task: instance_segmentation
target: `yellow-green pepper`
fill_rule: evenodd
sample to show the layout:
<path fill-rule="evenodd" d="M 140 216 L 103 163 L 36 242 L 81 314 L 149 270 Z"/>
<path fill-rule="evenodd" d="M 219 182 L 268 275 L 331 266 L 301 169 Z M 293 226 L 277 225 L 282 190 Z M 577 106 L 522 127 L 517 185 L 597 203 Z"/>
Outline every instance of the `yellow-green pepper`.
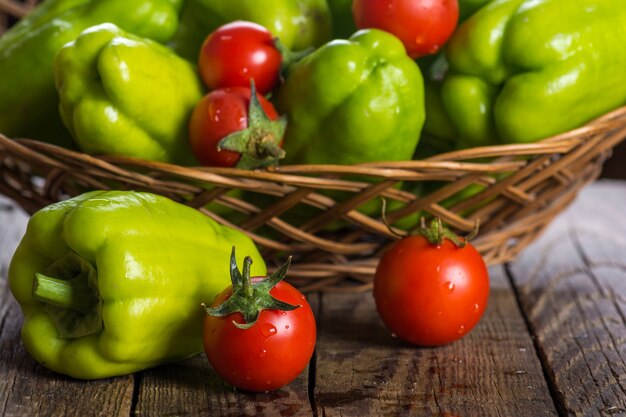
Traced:
<path fill-rule="evenodd" d="M 112 24 L 102 24 L 87 29 L 75 40 L 62 47 L 55 58 L 55 77 L 60 103 L 60 115 L 76 142 L 83 151 L 93 154 L 112 154 L 189 165 L 196 163 L 190 147 L 187 128 L 191 113 L 202 96 L 201 84 L 193 66 L 164 46 L 146 38 L 141 38 L 125 32 Z"/>
<path fill-rule="evenodd" d="M 94 379 L 126 374 L 193 355 L 202 351 L 203 302 L 208 302 L 230 284 L 229 267 L 232 247 L 236 246 L 240 263 L 247 254 L 253 258 L 252 272 L 257 275 L 265 275 L 265 264 L 252 241 L 241 232 L 220 225 L 198 211 L 158 195 L 126 191 L 92 191 L 71 199 L 50 205 L 34 214 L 12 259 L 9 272 L 10 288 L 25 314 L 21 335 L 26 348 L 36 360 L 51 370 L 81 379 Z"/>
<path fill-rule="evenodd" d="M 0 132 L 11 137 L 27 137 L 57 144 L 67 147 L 75 147 L 58 114 L 58 100 L 53 77 L 53 59 L 59 48 L 79 35 L 84 29 L 100 23 L 111 22 L 132 33 L 161 42 L 168 40 L 178 28 L 178 13 L 182 6 L 182 0 L 109 0 L 105 1 L 83 0 L 45 0 L 39 6 L 0 37 Z"/>

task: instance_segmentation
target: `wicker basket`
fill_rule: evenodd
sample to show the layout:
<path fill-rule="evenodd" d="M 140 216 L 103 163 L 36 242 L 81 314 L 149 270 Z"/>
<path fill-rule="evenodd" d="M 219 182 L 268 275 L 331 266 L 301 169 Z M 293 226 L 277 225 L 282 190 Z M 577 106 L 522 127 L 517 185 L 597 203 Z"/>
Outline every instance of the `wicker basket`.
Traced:
<path fill-rule="evenodd" d="M 117 157 L 96 157 L 27 139 L 0 137 L 0 192 L 14 200 L 31 213 L 46 205 L 94 189 L 127 189 L 151 191 L 188 204 L 220 222 L 242 230 L 254 239 L 271 265 L 284 259 L 286 254 L 293 254 L 295 262 L 290 270 L 291 281 L 305 291 L 322 289 L 351 291 L 369 289 L 379 254 L 403 231 L 390 229 L 378 212 L 368 216 L 356 208 L 372 200 L 390 202 L 386 220 L 391 223 L 418 214 L 437 216 L 459 233 L 469 232 L 480 221 L 480 234 L 473 242 L 489 264 L 501 263 L 511 259 L 538 236 L 551 220 L 571 202 L 580 188 L 598 177 L 604 162 L 614 147 L 626 137 L 626 106 L 574 130 L 531 144 L 491 146 L 441 154 L 419 161 L 370 163 L 350 166 L 283 166 L 274 169 L 249 171 L 227 168 L 195 168 Z M 8 14 L 18 17 L 27 12 L 29 4 L 0 0 L 0 25 L 12 21 Z M 480 191 L 453 203 L 449 200 L 472 184 L 480 185 Z M 405 191 L 418 184 L 438 184 L 422 194 Z M 234 224 L 220 215 L 223 209 L 238 215 Z M 261 206 L 255 201 L 266 200 L 271 196 L 271 203 Z M 298 222 L 293 222 L 293 212 L 298 213 Z M 344 226 L 337 229 L 338 219 Z"/>

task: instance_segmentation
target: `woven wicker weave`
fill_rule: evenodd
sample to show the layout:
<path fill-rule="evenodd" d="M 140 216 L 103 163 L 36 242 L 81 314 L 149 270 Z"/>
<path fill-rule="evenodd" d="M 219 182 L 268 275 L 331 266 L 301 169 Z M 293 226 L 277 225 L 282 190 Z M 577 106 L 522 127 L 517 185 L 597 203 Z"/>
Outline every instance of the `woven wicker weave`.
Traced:
<path fill-rule="evenodd" d="M 459 233 L 469 232 L 480 221 L 480 234 L 473 242 L 489 264 L 501 263 L 511 259 L 538 236 L 556 215 L 569 205 L 580 188 L 599 176 L 603 163 L 616 145 L 626 137 L 626 106 L 595 120 L 580 128 L 533 144 L 492 146 L 442 154 L 420 161 L 370 163 L 350 166 L 287 166 L 261 171 L 248 171 L 226 168 L 194 168 L 116 157 L 96 157 L 27 139 L 0 137 L 0 193 L 10 197 L 31 213 L 48 204 L 94 189 L 129 189 L 155 192 L 192 206 L 214 219 L 242 230 L 254 239 L 268 260 L 283 261 L 287 253 L 295 256 L 290 279 L 304 291 L 317 289 L 355 291 L 369 288 L 379 255 L 403 230 L 392 232 L 376 210 L 370 217 L 355 209 L 371 200 L 388 202 L 387 220 L 391 223 L 416 213 L 437 216 Z M 21 16 L 31 6 L 7 0 L 0 0 L 0 16 Z M 473 184 L 481 185 L 482 190 L 451 205 L 449 198 Z M 427 184 L 431 192 L 415 193 L 405 191 L 418 184 Z M 238 213 L 235 224 L 219 215 L 224 209 Z M 271 195 L 271 204 L 261 207 L 256 201 Z M 340 201 L 329 190 L 342 191 Z M 337 220 L 342 220 L 346 226 L 336 229 Z M 290 213 L 298 213 L 296 224 Z"/>
<path fill-rule="evenodd" d="M 16 21 L 27 14 L 31 10 L 35 7 L 39 0 L 25 0 L 21 1 L 13 0 L 0 0 L 0 33 L 2 33 Z"/>

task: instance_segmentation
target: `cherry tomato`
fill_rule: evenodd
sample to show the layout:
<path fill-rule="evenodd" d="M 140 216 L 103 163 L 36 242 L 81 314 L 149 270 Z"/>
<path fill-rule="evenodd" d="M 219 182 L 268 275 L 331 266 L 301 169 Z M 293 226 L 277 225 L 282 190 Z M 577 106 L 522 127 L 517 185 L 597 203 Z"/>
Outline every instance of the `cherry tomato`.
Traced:
<path fill-rule="evenodd" d="M 248 128 L 248 115 L 251 93 L 250 87 L 234 87 L 215 90 L 204 96 L 195 107 L 189 122 L 189 135 L 192 151 L 200 163 L 207 166 L 232 167 L 236 165 L 242 156 L 239 152 L 223 149 L 218 149 L 219 142 L 228 135 Z M 263 110 L 270 120 L 278 120 L 278 115 L 273 105 L 260 94 L 256 94 Z"/>
<path fill-rule="evenodd" d="M 299 307 L 291 311 L 271 310 L 261 310 L 257 320 L 250 328 L 240 329 L 233 324 L 233 320 L 238 323 L 245 323 L 242 314 L 238 312 L 222 317 L 207 315 L 204 322 L 204 348 L 208 359 L 215 372 L 229 383 L 243 390 L 258 392 L 275 390 L 291 382 L 305 369 L 313 354 L 316 338 L 316 325 L 312 311 L 305 297 L 295 288 L 287 282 L 281 281 L 268 292 L 276 299 Z M 218 306 L 231 296 L 233 287 L 229 287 L 217 296 L 212 306 Z M 261 278 L 255 277 L 251 282 L 258 282 Z"/>
<path fill-rule="evenodd" d="M 205 40 L 200 51 L 198 62 L 201 79 L 210 90 L 228 87 L 245 87 L 250 85 L 250 78 L 254 79 L 258 91 L 262 94 L 267 94 L 278 84 L 282 59 L 281 54 L 275 46 L 272 34 L 264 27 L 255 23 L 243 21 L 236 21 L 221 26 L 209 35 Z"/>
<path fill-rule="evenodd" d="M 471 244 L 460 247 L 448 239 L 443 239 L 440 244 L 433 245 L 427 238 L 421 235 L 415 235 L 400 239 L 384 253 L 377 267 L 374 279 L 373 294 L 380 317 L 393 334 L 410 343 L 422 346 L 435 346 L 450 343 L 466 335 L 479 321 L 486 307 L 489 291 L 488 271 L 481 256 Z"/>
<path fill-rule="evenodd" d="M 458 0 L 353 0 L 352 9 L 355 24 L 359 29 L 368 28 L 378 28 L 391 33 L 398 37 L 404 44 L 408 55 L 415 58 L 436 53 L 452 34 L 457 25 L 459 14 Z"/>

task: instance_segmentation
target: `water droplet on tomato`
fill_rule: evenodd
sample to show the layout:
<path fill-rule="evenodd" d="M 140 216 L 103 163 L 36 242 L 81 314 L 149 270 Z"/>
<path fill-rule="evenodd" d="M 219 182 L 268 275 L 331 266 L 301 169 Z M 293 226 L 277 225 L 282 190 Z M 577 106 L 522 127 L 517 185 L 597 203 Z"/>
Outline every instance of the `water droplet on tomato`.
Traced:
<path fill-rule="evenodd" d="M 276 334 L 277 330 L 275 326 L 270 323 L 262 323 L 259 328 L 262 335 L 266 337 L 270 337 Z"/>
<path fill-rule="evenodd" d="M 461 325 L 458 330 L 457 329 L 458 334 L 464 334 L 465 332 L 465 326 L 463 325 Z"/>
<path fill-rule="evenodd" d="M 474 313 L 478 313 L 480 309 L 480 305 L 477 303 L 475 303 L 474 306 Z"/>
<path fill-rule="evenodd" d="M 450 281 L 446 281 L 444 284 L 444 287 L 447 292 L 449 294 L 453 292 L 455 288 L 455 284 L 454 283 Z"/>
<path fill-rule="evenodd" d="M 259 354 L 259 358 L 263 358 L 266 357 L 267 353 L 267 350 L 265 349 L 261 349 L 261 350 Z"/>
<path fill-rule="evenodd" d="M 289 325 L 285 325 L 285 329 L 289 329 L 291 327 Z"/>

